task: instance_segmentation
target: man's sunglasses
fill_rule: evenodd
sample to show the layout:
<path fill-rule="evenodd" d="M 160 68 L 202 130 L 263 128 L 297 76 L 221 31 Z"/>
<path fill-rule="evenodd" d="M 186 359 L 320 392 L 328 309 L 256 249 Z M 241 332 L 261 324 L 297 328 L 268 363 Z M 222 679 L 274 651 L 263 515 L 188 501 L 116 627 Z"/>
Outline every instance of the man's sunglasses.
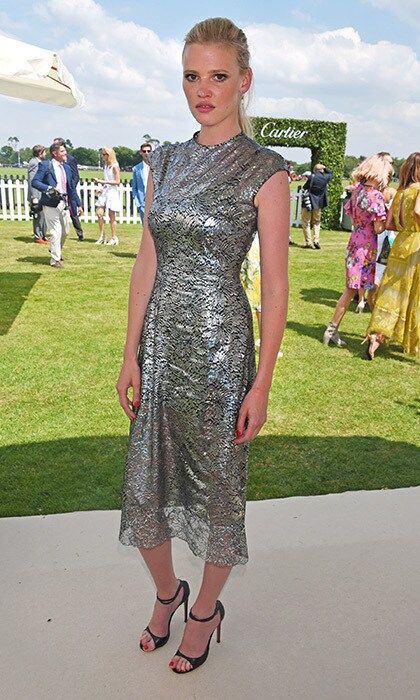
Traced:
<path fill-rule="evenodd" d="M 141 153 L 151 153 L 151 149 L 141 149 Z"/>

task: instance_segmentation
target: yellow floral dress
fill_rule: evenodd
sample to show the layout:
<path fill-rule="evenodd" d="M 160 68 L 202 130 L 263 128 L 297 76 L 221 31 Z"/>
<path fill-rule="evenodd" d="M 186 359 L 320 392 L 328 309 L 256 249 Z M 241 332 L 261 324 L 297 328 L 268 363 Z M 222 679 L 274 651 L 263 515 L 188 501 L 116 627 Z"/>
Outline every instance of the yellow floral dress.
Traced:
<path fill-rule="evenodd" d="M 420 226 L 416 219 L 414 211 L 416 199 L 420 191 L 420 183 L 403 190 L 398 190 L 393 201 L 393 211 L 397 234 L 390 253 L 387 266 L 382 281 L 378 290 L 374 308 L 369 326 L 368 333 L 382 334 L 386 339 L 402 346 L 405 353 L 418 357 L 420 353 Z"/>

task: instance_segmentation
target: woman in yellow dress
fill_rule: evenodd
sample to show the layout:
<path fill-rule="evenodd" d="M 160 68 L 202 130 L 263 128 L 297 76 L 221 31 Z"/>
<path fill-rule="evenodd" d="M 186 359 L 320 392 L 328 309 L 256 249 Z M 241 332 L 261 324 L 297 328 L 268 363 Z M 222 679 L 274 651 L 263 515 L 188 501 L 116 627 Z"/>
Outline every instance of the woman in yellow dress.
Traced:
<path fill-rule="evenodd" d="M 399 187 L 395 196 L 387 217 L 386 228 L 398 232 L 390 253 L 386 270 L 377 294 L 367 336 L 364 342 L 369 341 L 367 356 L 372 361 L 380 344 L 386 341 L 392 341 L 401 346 L 406 354 L 418 357 L 420 353 L 420 152 L 415 152 L 408 157 L 401 167 Z"/>
<path fill-rule="evenodd" d="M 258 337 L 255 343 L 255 349 L 258 353 L 260 348 L 261 324 L 261 283 L 260 260 L 260 249 L 258 236 L 255 236 L 254 240 L 241 268 L 241 281 L 249 300 L 251 307 L 255 312 L 258 329 Z M 277 355 L 277 359 L 283 358 L 283 353 L 280 349 Z"/>

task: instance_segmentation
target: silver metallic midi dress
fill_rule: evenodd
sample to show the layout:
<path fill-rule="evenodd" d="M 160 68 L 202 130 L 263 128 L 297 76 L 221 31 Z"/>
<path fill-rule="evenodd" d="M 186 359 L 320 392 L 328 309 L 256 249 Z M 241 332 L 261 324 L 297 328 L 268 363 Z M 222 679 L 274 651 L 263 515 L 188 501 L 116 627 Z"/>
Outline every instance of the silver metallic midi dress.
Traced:
<path fill-rule="evenodd" d="M 194 554 L 218 565 L 246 563 L 248 556 L 244 522 L 245 515 L 248 447 L 234 444 L 236 422 L 241 404 L 255 377 L 255 359 L 251 310 L 240 280 L 240 269 L 257 229 L 257 212 L 253 200 L 263 183 L 275 173 L 285 169 L 284 159 L 278 154 L 261 146 L 242 133 L 214 147 L 201 145 L 194 138 L 184 143 L 161 146 L 150 157 L 155 192 L 148 222 L 157 253 L 157 273 L 145 317 L 139 347 L 139 363 L 141 371 L 141 393 L 140 406 L 131 427 L 124 483 L 120 540 L 123 544 L 151 548 L 174 536 L 184 539 Z"/>

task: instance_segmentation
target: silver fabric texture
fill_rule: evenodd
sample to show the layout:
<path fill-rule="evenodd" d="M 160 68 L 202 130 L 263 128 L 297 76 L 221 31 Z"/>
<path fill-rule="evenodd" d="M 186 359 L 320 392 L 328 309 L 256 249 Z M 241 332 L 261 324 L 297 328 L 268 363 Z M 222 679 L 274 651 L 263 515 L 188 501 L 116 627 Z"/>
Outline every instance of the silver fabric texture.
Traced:
<path fill-rule="evenodd" d="M 276 172 L 286 168 L 280 155 L 239 134 L 219 146 L 202 146 L 192 139 L 182 144 L 165 145 L 155 151 L 150 159 L 155 193 L 148 221 L 158 255 L 156 278 L 144 321 L 139 350 L 142 385 L 140 407 L 131 428 L 124 483 L 120 540 L 124 545 L 151 548 L 174 536 L 185 540 L 194 554 L 221 566 L 247 563 L 248 555 L 244 523 L 245 515 L 248 447 L 234 444 L 235 428 L 240 406 L 255 377 L 255 359 L 251 309 L 240 281 L 240 269 L 257 229 L 257 211 L 254 205 L 254 197 L 264 182 Z"/>

